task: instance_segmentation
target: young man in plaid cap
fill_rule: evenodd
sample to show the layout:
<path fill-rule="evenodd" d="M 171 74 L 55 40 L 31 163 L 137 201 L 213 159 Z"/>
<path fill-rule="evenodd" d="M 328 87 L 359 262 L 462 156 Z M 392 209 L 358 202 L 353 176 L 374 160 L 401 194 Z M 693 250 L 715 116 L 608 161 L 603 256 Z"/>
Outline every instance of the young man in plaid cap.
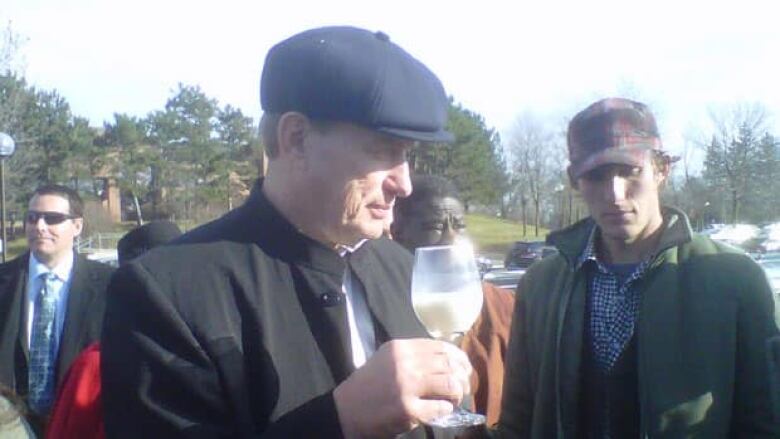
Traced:
<path fill-rule="evenodd" d="M 770 288 L 760 267 L 741 252 L 693 233 L 684 212 L 661 205 L 659 193 L 668 177 L 672 160 L 662 149 L 654 118 L 645 105 L 625 99 L 607 99 L 596 102 L 575 116 L 568 129 L 569 177 L 589 208 L 591 217 L 547 237 L 561 252 L 533 266 L 520 281 L 510 342 L 499 432 L 507 437 L 540 438 L 562 437 L 609 438 L 650 437 L 780 437 L 776 405 L 778 369 L 774 358 L 779 343 Z"/>

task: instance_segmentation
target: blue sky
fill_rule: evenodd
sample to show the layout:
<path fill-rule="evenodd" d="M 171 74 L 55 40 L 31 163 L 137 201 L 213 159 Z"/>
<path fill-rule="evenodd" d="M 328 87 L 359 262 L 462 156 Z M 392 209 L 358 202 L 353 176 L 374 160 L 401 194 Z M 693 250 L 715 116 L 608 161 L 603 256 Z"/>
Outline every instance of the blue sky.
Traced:
<path fill-rule="evenodd" d="M 162 107 L 178 83 L 197 84 L 223 104 L 235 105 L 256 119 L 260 116 L 258 82 L 264 56 L 273 43 L 301 30 L 319 25 L 348 24 L 383 31 L 436 72 L 449 92 L 466 107 L 483 115 L 488 125 L 510 137 L 512 124 L 519 114 L 531 110 L 553 120 L 564 120 L 592 101 L 608 95 L 628 94 L 648 102 L 657 114 L 666 145 L 672 151 L 683 145 L 686 133 L 707 132 L 707 110 L 742 101 L 760 101 L 769 109 L 773 128 L 780 109 L 779 22 L 771 3 L 749 0 L 740 2 L 618 1 L 449 2 L 430 0 L 381 2 L 332 0 L 327 2 L 224 0 L 219 2 L 140 0 L 4 0 L 0 10 L 0 20 L 28 39 L 22 49 L 26 62 L 25 77 L 40 88 L 56 88 L 71 104 L 74 113 L 86 117 L 98 127 L 116 111 L 140 116 Z"/>

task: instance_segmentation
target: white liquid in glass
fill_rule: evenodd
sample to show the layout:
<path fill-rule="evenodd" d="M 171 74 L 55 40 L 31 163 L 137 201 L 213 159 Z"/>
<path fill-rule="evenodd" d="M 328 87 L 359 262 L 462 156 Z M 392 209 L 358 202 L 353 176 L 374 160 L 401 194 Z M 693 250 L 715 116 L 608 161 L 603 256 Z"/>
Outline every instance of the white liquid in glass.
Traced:
<path fill-rule="evenodd" d="M 416 294 L 412 297 L 414 310 L 420 320 L 433 336 L 438 338 L 442 337 L 448 338 L 451 334 L 467 332 L 479 315 L 482 305 L 482 290 L 475 291 L 471 288 L 453 292 L 436 292 Z"/>

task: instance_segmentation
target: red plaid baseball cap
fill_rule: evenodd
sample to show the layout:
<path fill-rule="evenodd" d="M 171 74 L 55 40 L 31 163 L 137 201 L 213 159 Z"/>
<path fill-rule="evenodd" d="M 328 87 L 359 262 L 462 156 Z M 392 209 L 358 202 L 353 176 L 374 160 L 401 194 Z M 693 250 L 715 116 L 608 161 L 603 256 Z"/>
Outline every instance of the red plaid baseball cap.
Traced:
<path fill-rule="evenodd" d="M 574 117 L 569 124 L 567 138 L 570 163 L 569 173 L 572 179 L 576 180 L 584 174 L 605 164 L 624 164 L 632 166 L 642 166 L 645 162 L 648 152 L 654 150 L 661 151 L 662 145 L 654 117 L 645 104 L 622 98 L 608 98 L 593 103 Z"/>

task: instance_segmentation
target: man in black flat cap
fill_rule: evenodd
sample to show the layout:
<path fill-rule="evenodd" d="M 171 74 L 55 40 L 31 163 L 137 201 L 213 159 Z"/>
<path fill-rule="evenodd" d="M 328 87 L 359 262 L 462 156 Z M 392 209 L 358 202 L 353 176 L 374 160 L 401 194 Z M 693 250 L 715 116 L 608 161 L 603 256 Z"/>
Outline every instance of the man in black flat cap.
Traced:
<path fill-rule="evenodd" d="M 468 390 L 471 368 L 464 353 L 448 343 L 430 340 L 412 311 L 409 294 L 412 259 L 402 247 L 381 236 L 392 220 L 394 201 L 412 192 L 406 155 L 415 142 L 447 142 L 453 137 L 444 130 L 448 102 L 440 82 L 432 72 L 382 34 L 349 27 L 330 27 L 305 31 L 274 46 L 267 56 L 261 81 L 262 137 L 270 160 L 266 177 L 257 183 L 245 205 L 177 239 L 173 245 L 155 249 L 119 270 L 113 280 L 103 334 L 103 377 L 106 432 L 108 437 L 291 437 L 391 437 L 421 434 L 418 423 L 450 412 Z"/>

